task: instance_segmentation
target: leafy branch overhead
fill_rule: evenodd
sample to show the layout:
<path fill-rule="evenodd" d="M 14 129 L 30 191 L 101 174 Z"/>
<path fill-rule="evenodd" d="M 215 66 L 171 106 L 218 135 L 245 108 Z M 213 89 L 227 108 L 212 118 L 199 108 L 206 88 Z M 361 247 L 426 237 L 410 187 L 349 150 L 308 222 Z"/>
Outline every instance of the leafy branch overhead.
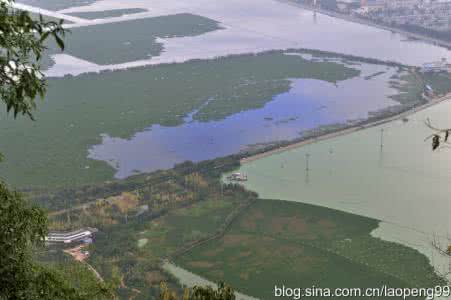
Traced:
<path fill-rule="evenodd" d="M 432 141 L 432 150 L 434 151 L 442 147 L 450 147 L 451 145 L 449 141 L 450 139 L 451 129 L 441 129 L 436 127 L 432 125 L 430 119 L 427 119 L 425 123 L 427 127 L 434 131 L 434 133 L 429 136 L 425 139 L 425 141 L 430 140 Z"/>
<path fill-rule="evenodd" d="M 64 51 L 64 44 L 63 39 L 66 32 L 63 26 L 63 19 L 57 22 L 53 21 L 46 21 L 41 15 L 38 20 L 34 20 L 27 12 L 18 10 L 13 8 L 13 0 L 0 0 L 0 99 L 6 106 L 8 112 L 12 112 L 16 118 L 18 114 L 27 115 L 33 119 L 32 111 L 36 108 L 35 98 L 39 97 L 43 98 L 46 91 L 46 83 L 40 65 L 43 51 L 46 49 L 46 42 L 49 38 L 53 38 L 60 49 Z"/>

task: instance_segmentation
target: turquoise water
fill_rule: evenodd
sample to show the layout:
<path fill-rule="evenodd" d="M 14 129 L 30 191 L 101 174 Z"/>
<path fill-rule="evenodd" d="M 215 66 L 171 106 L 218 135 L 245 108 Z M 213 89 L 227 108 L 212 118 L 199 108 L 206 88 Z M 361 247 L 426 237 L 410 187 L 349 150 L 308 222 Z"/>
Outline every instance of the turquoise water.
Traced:
<path fill-rule="evenodd" d="M 408 121 L 396 121 L 384 126 L 373 128 L 281 153 L 245 164 L 240 170 L 249 176 L 246 187 L 259 193 L 261 198 L 282 199 L 319 205 L 378 219 L 383 221 L 373 235 L 413 247 L 428 256 L 439 272 L 443 273 L 448 270 L 448 259 L 444 259 L 432 246 L 433 241 L 440 243 L 442 248 L 448 245 L 447 237 L 451 231 L 451 223 L 448 218 L 451 213 L 450 197 L 451 187 L 451 149 L 442 149 L 436 152 L 431 151 L 430 141 L 423 141 L 432 132 L 423 122 L 429 117 L 436 126 L 445 128 L 450 126 L 451 100 L 412 115 Z M 384 129 L 383 138 L 383 147 L 381 151 L 381 129 Z M 307 154 L 309 168 L 307 172 Z"/>

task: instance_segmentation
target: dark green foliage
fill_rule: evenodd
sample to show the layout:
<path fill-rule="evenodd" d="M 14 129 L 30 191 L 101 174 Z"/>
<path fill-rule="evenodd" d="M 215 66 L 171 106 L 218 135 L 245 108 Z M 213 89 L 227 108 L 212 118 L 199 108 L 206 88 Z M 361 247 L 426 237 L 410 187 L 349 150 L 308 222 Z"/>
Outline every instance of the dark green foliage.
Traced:
<path fill-rule="evenodd" d="M 61 272 L 38 264 L 32 259 L 31 248 L 41 246 L 47 231 L 47 219 L 45 213 L 41 210 L 28 204 L 19 193 L 11 191 L 4 184 L 0 182 L 0 238 L 0 299 L 22 299 L 26 300 L 41 299 L 110 299 L 109 289 L 106 285 L 98 284 L 95 279 L 90 281 L 89 285 L 75 286 L 72 277 L 70 282 Z M 81 277 L 87 276 L 83 272 Z M 90 287 L 85 290 L 85 286 Z"/>
<path fill-rule="evenodd" d="M 39 20 L 35 20 L 26 12 L 12 9 L 11 6 L 12 1 L 7 0 L 0 3 L 0 100 L 6 104 L 7 112 L 13 112 L 15 118 L 18 114 L 28 115 L 32 119 L 32 112 L 35 108 L 35 98 L 39 96 L 43 98 L 46 90 L 46 83 L 41 72 L 39 64 L 46 40 L 50 37 L 54 39 L 58 47 L 62 50 L 64 49 L 63 37 L 65 32 L 62 26 L 63 21 L 46 21 L 40 16 Z"/>
<path fill-rule="evenodd" d="M 89 278 L 88 282 L 78 281 L 73 278 L 68 279 L 64 272 L 36 263 L 32 256 L 32 249 L 42 247 L 47 231 L 47 216 L 42 210 L 27 203 L 20 193 L 11 190 L 0 180 L 0 299 L 4 300 L 65 299 L 77 300 L 88 299 L 107 299 L 113 297 L 107 284 L 99 283 L 86 269 L 78 269 L 77 274 L 82 278 Z M 40 15 L 39 20 L 34 19 L 26 12 L 18 11 L 11 8 L 12 1 L 0 1 L 0 101 L 6 104 L 7 111 L 12 112 L 15 118 L 18 114 L 27 115 L 33 119 L 32 112 L 35 108 L 35 98 L 39 96 L 43 97 L 46 90 L 46 83 L 40 70 L 39 62 L 42 53 L 45 49 L 44 44 L 49 37 L 53 37 L 59 48 L 64 49 L 62 21 L 57 22 L 51 21 L 46 23 Z M 80 264 L 75 267 L 80 268 Z"/>
<path fill-rule="evenodd" d="M 134 211 L 130 212 L 128 222 L 124 221 L 123 215 L 112 206 L 104 215 L 95 215 L 96 205 L 84 209 L 71 212 L 71 223 L 72 227 L 85 226 L 93 226 L 99 229 L 94 242 L 89 248 L 90 255 L 89 262 L 106 280 L 114 279 L 115 274 L 122 279 L 122 286 L 116 290 L 121 299 L 127 299 L 134 294 L 137 299 L 154 299 L 159 297 L 160 293 L 159 287 L 160 281 L 166 282 L 171 290 L 182 291 L 176 279 L 161 267 L 162 259 L 171 255 L 188 244 L 195 243 L 217 235 L 228 221 L 230 216 L 240 205 L 256 198 L 256 194 L 245 190 L 241 185 L 226 185 L 221 188 L 220 180 L 222 173 L 230 172 L 239 166 L 239 157 L 232 156 L 198 163 L 185 162 L 170 170 L 135 176 L 123 180 L 98 185 L 98 189 L 93 185 L 78 192 L 74 189 L 66 192 L 58 191 L 46 195 L 45 191 L 39 191 L 39 201 L 45 203 L 49 198 L 51 205 L 45 204 L 49 208 L 58 207 L 58 201 L 63 200 L 64 195 L 77 194 L 71 200 L 80 204 L 103 194 L 106 197 L 115 196 L 124 192 L 139 195 L 139 206 L 146 205 L 149 209 L 139 214 Z M 66 213 L 61 216 L 51 218 L 65 223 Z M 198 181 L 191 180 L 196 173 Z M 149 241 L 140 245 L 140 239 Z M 103 216 L 107 222 L 101 223 Z"/>
<path fill-rule="evenodd" d="M 172 180 L 176 183 L 184 183 L 184 176 L 196 172 L 203 174 L 207 178 L 214 180 L 220 177 L 223 172 L 227 172 L 239 167 L 239 157 L 235 156 L 230 156 L 213 160 L 203 161 L 195 164 L 189 161 L 176 165 L 173 169 L 154 172 L 150 174 L 142 174 L 129 177 L 125 180 L 117 180 L 111 181 L 79 187 L 75 187 L 56 189 L 34 189 L 24 190 L 32 202 L 48 210 L 55 211 L 93 201 L 101 198 L 105 198 L 119 194 L 124 191 L 131 191 L 139 189 L 142 197 L 145 198 L 150 198 L 150 189 L 155 188 L 154 192 L 157 192 L 161 187 L 157 188 L 157 186 Z"/>
<path fill-rule="evenodd" d="M 219 283 L 218 286 L 217 290 L 215 290 L 211 287 L 199 287 L 197 286 L 192 289 L 192 292 L 189 298 L 189 299 L 196 300 L 234 300 L 235 298 L 234 292 L 232 288 L 228 286 L 223 283 Z"/>
<path fill-rule="evenodd" d="M 26 299 L 24 291 L 33 290 L 31 283 L 34 276 L 33 267 L 30 258 L 30 245 L 38 243 L 43 239 L 46 233 L 46 218 L 43 212 L 35 208 L 28 207 L 22 198 L 18 193 L 9 191 L 7 187 L 2 183 L 0 183 L 0 228 L 3 228 L 0 232 L 0 285 L 2 288 L 0 291 L 0 298 L 9 299 L 15 297 L 21 299 Z"/>
<path fill-rule="evenodd" d="M 161 290 L 160 300 L 179 300 L 177 299 L 185 300 L 235 300 L 235 296 L 234 291 L 232 288 L 221 282 L 218 285 L 217 289 L 213 289 L 211 286 L 206 287 L 202 287 L 196 286 L 194 288 L 185 290 L 183 297 L 178 297 L 176 293 L 168 289 L 166 285 L 164 284 L 161 285 Z"/>

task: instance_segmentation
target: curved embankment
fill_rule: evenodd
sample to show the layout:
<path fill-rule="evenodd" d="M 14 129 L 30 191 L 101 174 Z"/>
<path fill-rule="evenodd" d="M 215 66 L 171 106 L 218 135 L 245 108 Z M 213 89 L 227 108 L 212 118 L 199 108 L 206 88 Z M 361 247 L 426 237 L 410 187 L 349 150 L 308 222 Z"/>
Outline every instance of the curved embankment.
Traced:
<path fill-rule="evenodd" d="M 308 5 L 303 4 L 289 0 L 276 0 L 283 3 L 284 3 L 304 9 L 317 12 L 322 14 L 341 19 L 347 21 L 365 25 L 389 31 L 398 33 L 410 38 L 427 41 L 428 42 L 433 43 L 439 46 L 445 47 L 451 49 L 451 43 L 440 39 L 429 37 L 425 35 L 417 33 L 411 32 L 398 28 L 392 27 L 374 22 L 350 15 L 349 15 L 320 8 L 314 8 Z"/>
<path fill-rule="evenodd" d="M 289 144 L 289 145 L 270 150 L 253 155 L 242 158 L 239 163 L 243 164 L 248 163 L 259 159 L 279 153 L 287 151 L 307 145 L 318 142 L 334 138 L 381 125 L 402 119 L 441 102 L 451 99 L 451 93 L 448 93 L 447 95 L 431 99 L 431 100 L 424 104 L 420 105 L 396 115 L 370 122 L 353 126 L 327 133 L 317 135 Z"/>

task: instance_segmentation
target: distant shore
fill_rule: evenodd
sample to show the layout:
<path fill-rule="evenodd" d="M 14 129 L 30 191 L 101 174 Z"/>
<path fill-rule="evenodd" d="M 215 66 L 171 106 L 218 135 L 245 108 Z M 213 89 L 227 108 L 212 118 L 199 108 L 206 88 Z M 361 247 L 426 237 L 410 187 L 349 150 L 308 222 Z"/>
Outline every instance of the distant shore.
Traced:
<path fill-rule="evenodd" d="M 328 133 L 320 134 L 290 143 L 288 145 L 265 151 L 245 157 L 240 160 L 240 164 L 245 164 L 265 157 L 284 152 L 301 147 L 311 144 L 342 136 L 370 128 L 375 127 L 408 117 L 409 116 L 444 101 L 451 99 L 451 92 L 443 96 L 436 97 L 425 103 L 417 106 L 395 115 L 386 117 L 382 117 L 374 121 L 365 121 L 357 125 L 352 125 L 343 129 L 339 129 Z"/>
<path fill-rule="evenodd" d="M 445 47 L 451 50 L 451 43 L 440 39 L 433 38 L 423 34 L 415 33 L 398 28 L 392 27 L 367 20 L 349 15 L 320 8 L 315 8 L 311 6 L 296 2 L 292 0 L 276 0 L 276 1 L 284 3 L 304 9 L 318 12 L 318 13 L 345 20 L 356 23 L 370 26 L 389 31 L 398 33 L 406 36 L 412 38 L 429 42 L 439 46 Z"/>

